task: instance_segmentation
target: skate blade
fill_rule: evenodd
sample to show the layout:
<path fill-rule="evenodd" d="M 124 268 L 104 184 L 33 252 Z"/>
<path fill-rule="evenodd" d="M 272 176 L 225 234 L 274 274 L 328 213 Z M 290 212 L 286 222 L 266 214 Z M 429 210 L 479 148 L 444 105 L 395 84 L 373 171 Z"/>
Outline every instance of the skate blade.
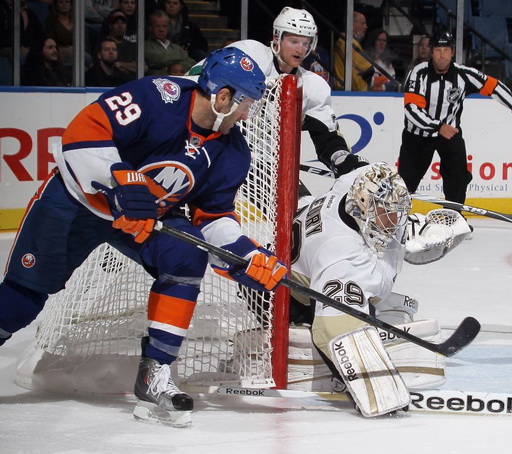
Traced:
<path fill-rule="evenodd" d="M 182 428 L 188 427 L 192 424 L 191 415 L 191 411 L 170 411 L 164 410 L 157 406 L 156 404 L 142 401 L 139 401 L 136 405 L 133 414 L 135 419 L 146 422 L 171 426 L 171 427 Z"/>

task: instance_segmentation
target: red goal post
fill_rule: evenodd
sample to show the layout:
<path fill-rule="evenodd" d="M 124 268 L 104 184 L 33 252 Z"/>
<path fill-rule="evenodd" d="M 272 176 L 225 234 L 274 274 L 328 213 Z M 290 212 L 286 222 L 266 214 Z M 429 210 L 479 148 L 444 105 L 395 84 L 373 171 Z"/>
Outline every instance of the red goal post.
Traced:
<path fill-rule="evenodd" d="M 152 279 L 142 268 L 108 245 L 102 245 L 94 251 L 67 283 L 66 289 L 50 297 L 41 316 L 35 341 L 18 364 L 16 383 L 28 388 L 62 392 L 105 393 L 132 393 L 140 352 L 140 338 L 146 334 L 147 299 Z M 200 296 L 190 328 L 181 350 L 174 372 L 183 385 L 206 387 L 222 384 L 259 388 L 287 388 L 289 291 L 282 286 L 274 294 L 264 294 L 243 288 L 209 270 L 203 279 Z M 291 238 L 293 215 L 297 206 L 302 102 L 302 91 L 295 76 L 287 75 L 267 82 L 268 88 L 258 117 L 239 125 L 252 152 L 251 170 L 245 183 L 239 190 L 236 205 L 243 232 L 274 252 L 290 268 Z"/>
<path fill-rule="evenodd" d="M 292 232 L 293 216 L 297 208 L 300 159 L 301 127 L 302 115 L 302 89 L 297 86 L 299 80 L 293 76 L 286 76 L 283 81 L 281 100 L 280 128 L 281 132 L 279 172 L 279 184 L 277 188 L 278 210 L 277 227 L 278 231 L 275 251 L 278 257 L 291 269 Z M 280 303 L 274 305 L 275 331 L 273 338 L 273 375 L 277 389 L 286 389 L 287 383 L 289 307 L 289 289 L 283 286 L 277 289 L 275 299 Z"/>

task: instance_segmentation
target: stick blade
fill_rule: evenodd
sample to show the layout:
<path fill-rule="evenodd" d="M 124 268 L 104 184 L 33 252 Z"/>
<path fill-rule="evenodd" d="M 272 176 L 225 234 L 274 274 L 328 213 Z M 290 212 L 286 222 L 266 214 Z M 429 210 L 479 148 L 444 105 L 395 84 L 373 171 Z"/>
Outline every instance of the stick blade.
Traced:
<path fill-rule="evenodd" d="M 474 317 L 466 317 L 447 340 L 439 344 L 439 352 L 448 357 L 452 356 L 470 344 L 477 336 L 481 328 L 480 324 Z"/>

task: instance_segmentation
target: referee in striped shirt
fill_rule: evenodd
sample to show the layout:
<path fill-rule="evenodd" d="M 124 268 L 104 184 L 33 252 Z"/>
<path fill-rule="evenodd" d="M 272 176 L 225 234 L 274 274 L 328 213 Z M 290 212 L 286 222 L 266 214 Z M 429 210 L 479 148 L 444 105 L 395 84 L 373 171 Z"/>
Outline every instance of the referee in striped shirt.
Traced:
<path fill-rule="evenodd" d="M 443 182 L 445 199 L 461 203 L 465 202 L 467 186 L 473 177 L 467 168 L 466 149 L 460 126 L 464 97 L 474 93 L 492 97 L 512 110 L 512 92 L 500 81 L 473 68 L 464 66 L 453 62 L 454 50 L 454 39 L 448 31 L 438 31 L 429 39 L 432 50 L 432 56 L 430 61 L 418 64 L 410 72 L 405 83 L 404 103 L 405 117 L 405 125 L 402 135 L 402 142 L 400 150 L 398 171 L 406 183 L 408 189 L 411 193 L 415 192 L 422 178 L 430 166 L 435 150 L 440 155 L 440 172 Z"/>

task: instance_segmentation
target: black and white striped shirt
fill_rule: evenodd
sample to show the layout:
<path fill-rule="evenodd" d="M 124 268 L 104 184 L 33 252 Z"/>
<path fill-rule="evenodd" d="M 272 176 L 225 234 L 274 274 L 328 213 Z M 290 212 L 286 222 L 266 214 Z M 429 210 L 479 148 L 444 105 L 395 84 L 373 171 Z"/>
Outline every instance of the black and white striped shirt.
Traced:
<path fill-rule="evenodd" d="M 436 137 L 442 124 L 447 124 L 454 127 L 460 128 L 460 123 L 464 100 L 466 96 L 476 93 L 486 96 L 491 96 L 502 104 L 512 110 L 512 92 L 502 82 L 475 69 L 452 62 L 447 74 L 437 74 L 431 62 L 425 62 L 417 65 L 412 69 L 407 78 L 405 84 L 404 102 L 405 108 L 405 127 L 409 132 L 426 137 Z"/>

